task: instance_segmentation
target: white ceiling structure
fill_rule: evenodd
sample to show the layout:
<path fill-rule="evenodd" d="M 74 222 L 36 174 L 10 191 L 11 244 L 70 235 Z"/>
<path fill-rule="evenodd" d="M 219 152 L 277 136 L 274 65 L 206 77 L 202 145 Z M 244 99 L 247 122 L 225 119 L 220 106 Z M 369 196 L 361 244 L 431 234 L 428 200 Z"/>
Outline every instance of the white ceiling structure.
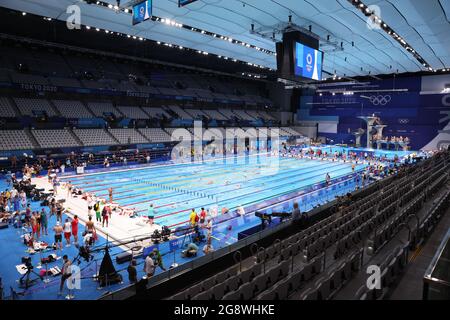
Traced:
<path fill-rule="evenodd" d="M 413 72 L 425 70 L 424 66 L 396 40 L 381 29 L 370 28 L 367 22 L 367 17 L 347 0 L 200 0 L 180 9 L 176 0 L 153 0 L 153 15 L 221 35 L 275 52 L 275 42 L 250 32 L 252 23 L 256 29 L 270 30 L 281 23 L 286 23 L 290 14 L 294 24 L 307 29 L 311 25 L 312 32 L 324 39 L 329 35 L 331 40 L 343 45 L 343 50 L 328 51 L 325 47 L 324 70 L 331 74 L 335 72 L 339 76 L 377 75 L 398 72 Z M 132 27 L 130 13 L 118 12 L 106 7 L 87 3 L 81 0 L 0 0 L 0 6 L 61 20 L 65 20 L 68 15 L 65 11 L 69 5 L 78 4 L 81 9 L 81 22 L 83 26 L 89 26 L 132 35 L 240 60 L 276 69 L 276 56 L 270 54 L 184 28 L 179 28 L 159 22 L 150 20 Z M 450 68 L 450 0 L 361 0 L 366 5 L 372 7 L 380 18 L 409 44 L 434 69 Z M 131 0 L 121 0 L 121 8 L 129 7 Z M 113 5 L 117 4 L 116 0 L 102 0 Z"/>

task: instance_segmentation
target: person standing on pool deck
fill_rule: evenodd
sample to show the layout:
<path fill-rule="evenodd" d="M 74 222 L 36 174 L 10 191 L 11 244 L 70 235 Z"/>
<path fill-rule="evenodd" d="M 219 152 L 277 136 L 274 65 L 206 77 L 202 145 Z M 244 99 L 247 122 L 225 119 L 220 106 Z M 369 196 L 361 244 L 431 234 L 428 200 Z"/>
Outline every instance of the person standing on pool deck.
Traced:
<path fill-rule="evenodd" d="M 61 222 L 57 221 L 56 225 L 53 229 L 55 233 L 54 239 L 55 237 L 56 250 L 59 247 L 60 250 L 62 250 L 62 238 L 63 228 L 60 223 Z"/>
<path fill-rule="evenodd" d="M 30 224 L 32 229 L 32 233 L 33 239 L 39 239 L 38 230 L 37 221 L 35 212 L 34 211 L 31 215 L 30 220 Z"/>
<path fill-rule="evenodd" d="M 93 241 L 94 243 L 97 239 L 97 236 L 95 227 L 94 222 L 93 222 L 91 217 L 89 217 L 88 220 L 88 222 L 86 222 L 86 232 L 93 235 L 92 236 Z"/>
<path fill-rule="evenodd" d="M 202 224 L 202 225 L 206 222 L 206 218 L 207 214 L 204 208 L 201 208 L 200 217 L 200 224 Z"/>
<path fill-rule="evenodd" d="M 326 182 L 327 186 L 331 184 L 331 178 L 328 172 L 326 175 Z"/>
<path fill-rule="evenodd" d="M 70 278 L 71 274 L 71 270 L 70 265 L 71 267 L 71 261 L 69 260 L 67 255 L 64 255 L 63 258 L 63 265 L 61 271 L 61 279 L 59 291 L 59 295 L 62 295 L 64 285 L 67 279 Z"/>
<path fill-rule="evenodd" d="M 56 175 L 53 179 L 52 183 L 54 194 L 55 195 L 59 194 L 58 193 L 57 186 L 58 188 L 58 181 L 56 177 Z"/>
<path fill-rule="evenodd" d="M 93 222 L 91 217 L 89 217 L 88 220 L 88 222 L 86 222 L 86 231 L 89 233 L 94 233 L 95 229 L 95 227 L 94 222 Z"/>
<path fill-rule="evenodd" d="M 148 223 L 152 226 L 154 222 L 155 213 L 156 213 L 154 208 L 153 203 L 151 203 L 148 210 L 148 214 L 147 216 L 149 220 Z"/>
<path fill-rule="evenodd" d="M 207 218 L 207 222 L 204 228 L 207 230 L 207 239 L 210 239 L 212 236 L 213 222 L 211 217 L 209 215 Z"/>
<path fill-rule="evenodd" d="M 96 221 L 100 223 L 101 221 L 101 213 L 100 202 L 98 201 L 94 204 L 93 208 L 96 214 Z M 91 217 L 90 215 L 89 217 Z"/>
<path fill-rule="evenodd" d="M 108 187 L 109 198 L 109 202 L 112 203 L 113 201 L 113 189 L 111 186 L 109 189 Z"/>
<path fill-rule="evenodd" d="M 138 282 L 137 279 L 137 272 L 136 267 L 137 263 L 135 259 L 132 259 L 127 269 L 129 280 L 131 284 L 134 284 Z"/>
<path fill-rule="evenodd" d="M 153 259 L 153 252 L 151 252 L 146 258 L 144 262 L 144 266 L 143 270 L 146 275 L 147 279 L 148 278 L 152 277 L 155 271 L 155 267 Z"/>
<path fill-rule="evenodd" d="M 42 235 L 48 235 L 48 217 L 46 212 L 44 208 L 42 208 L 40 216 L 41 218 L 41 227 Z"/>
<path fill-rule="evenodd" d="M 190 223 L 191 226 L 194 227 L 196 226 L 199 219 L 199 218 L 196 212 L 195 213 L 195 209 L 192 209 L 189 219 Z"/>
<path fill-rule="evenodd" d="M 64 229 L 64 236 L 66 240 L 66 247 L 68 247 L 70 246 L 71 230 L 71 223 L 70 223 L 68 218 L 66 218 L 63 229 Z"/>
<path fill-rule="evenodd" d="M 159 267 L 164 271 L 168 270 L 164 267 L 162 257 L 158 249 L 156 248 L 154 248 L 153 251 L 154 262 L 155 268 L 156 270 L 156 267 Z"/>
<path fill-rule="evenodd" d="M 72 195 L 72 191 L 73 185 L 72 187 L 71 181 L 68 181 L 67 185 L 66 183 L 67 193 L 67 198 L 70 198 Z"/>
<path fill-rule="evenodd" d="M 74 218 L 71 223 L 72 234 L 74 238 L 74 243 L 77 244 L 78 244 L 78 225 L 79 221 L 78 220 L 78 216 L 76 215 L 75 214 Z"/>
<path fill-rule="evenodd" d="M 109 223 L 108 217 L 109 219 L 108 213 L 109 215 L 108 208 L 107 206 L 104 206 L 101 215 L 102 213 L 102 227 L 104 227 L 106 221 L 106 227 L 108 227 Z"/>

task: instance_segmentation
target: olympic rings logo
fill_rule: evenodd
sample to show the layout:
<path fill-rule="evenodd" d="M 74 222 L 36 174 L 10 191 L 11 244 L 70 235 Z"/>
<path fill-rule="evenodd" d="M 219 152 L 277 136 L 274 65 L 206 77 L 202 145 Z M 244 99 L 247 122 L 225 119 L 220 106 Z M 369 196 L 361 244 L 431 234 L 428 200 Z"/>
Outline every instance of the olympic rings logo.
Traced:
<path fill-rule="evenodd" d="M 378 105 L 384 106 L 388 104 L 392 99 L 393 98 L 389 95 L 384 95 L 386 96 L 380 95 L 376 95 L 378 96 L 371 96 L 370 99 L 371 103 L 375 106 L 380 106 Z"/>
<path fill-rule="evenodd" d="M 401 124 L 407 124 L 411 121 L 408 119 L 400 119 L 397 121 Z"/>

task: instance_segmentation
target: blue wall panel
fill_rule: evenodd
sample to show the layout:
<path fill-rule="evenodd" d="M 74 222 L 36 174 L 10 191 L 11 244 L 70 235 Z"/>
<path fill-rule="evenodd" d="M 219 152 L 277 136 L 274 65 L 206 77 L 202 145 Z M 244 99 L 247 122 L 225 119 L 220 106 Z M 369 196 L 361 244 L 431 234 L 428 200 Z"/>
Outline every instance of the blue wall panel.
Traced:
<path fill-rule="evenodd" d="M 357 117 L 362 116 L 369 116 L 374 115 L 380 118 L 382 123 L 386 125 L 384 136 L 401 136 L 410 138 L 412 149 L 417 150 L 422 148 L 429 144 L 449 122 L 445 117 L 450 114 L 450 95 L 440 94 L 443 88 L 436 87 L 434 92 L 422 92 L 422 78 L 418 77 L 392 80 L 375 81 L 354 84 L 318 87 L 322 91 L 321 95 L 303 96 L 299 104 L 298 121 L 329 121 L 334 118 L 337 123 L 338 132 L 334 134 L 319 132 L 319 135 L 340 143 L 354 143 L 355 138 L 351 133 L 360 128 L 366 129 L 365 122 Z M 354 95 L 344 95 L 340 92 L 333 96 L 329 90 L 352 91 Z M 427 91 L 431 85 L 427 83 Z M 405 91 L 393 91 L 400 89 Z M 361 140 L 365 142 L 365 137 Z"/>

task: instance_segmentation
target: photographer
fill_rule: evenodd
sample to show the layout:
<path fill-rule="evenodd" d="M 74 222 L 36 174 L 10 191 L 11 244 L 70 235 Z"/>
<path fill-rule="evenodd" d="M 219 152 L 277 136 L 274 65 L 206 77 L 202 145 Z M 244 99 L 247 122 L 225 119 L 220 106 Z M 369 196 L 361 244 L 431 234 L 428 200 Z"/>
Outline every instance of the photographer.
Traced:
<path fill-rule="evenodd" d="M 154 254 L 152 251 L 146 258 L 144 263 L 144 267 L 143 270 L 147 277 L 148 278 L 152 277 L 155 271 L 155 265 L 153 259 Z"/>
<path fill-rule="evenodd" d="M 137 283 L 137 273 L 136 266 L 137 264 L 135 259 L 132 259 L 127 269 L 128 274 L 130 283 L 133 284 Z"/>
<path fill-rule="evenodd" d="M 182 251 L 182 257 L 189 258 L 189 257 L 193 257 L 197 256 L 198 248 L 198 246 L 194 243 L 190 243 L 185 250 Z"/>
<path fill-rule="evenodd" d="M 63 288 L 65 283 L 68 278 L 70 278 L 71 274 L 70 265 L 71 267 L 71 261 L 69 260 L 67 255 L 64 255 L 63 258 L 63 265 L 61 269 L 61 279 L 59 291 L 59 295 L 62 295 Z"/>
<path fill-rule="evenodd" d="M 155 265 L 155 270 L 156 268 L 156 267 L 160 267 L 163 271 L 166 271 L 166 269 L 163 265 L 163 262 L 162 257 L 158 249 L 156 248 L 154 248 L 153 250 L 153 254 Z"/>

